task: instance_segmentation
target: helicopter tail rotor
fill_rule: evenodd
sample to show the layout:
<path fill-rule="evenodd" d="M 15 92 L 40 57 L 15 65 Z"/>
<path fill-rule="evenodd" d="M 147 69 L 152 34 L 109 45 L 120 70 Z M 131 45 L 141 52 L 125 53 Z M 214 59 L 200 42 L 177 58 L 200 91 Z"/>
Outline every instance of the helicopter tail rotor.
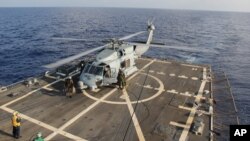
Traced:
<path fill-rule="evenodd" d="M 155 30 L 155 26 L 153 25 L 154 17 L 152 20 L 148 20 L 147 25 L 148 25 L 147 28 L 148 31 Z"/>

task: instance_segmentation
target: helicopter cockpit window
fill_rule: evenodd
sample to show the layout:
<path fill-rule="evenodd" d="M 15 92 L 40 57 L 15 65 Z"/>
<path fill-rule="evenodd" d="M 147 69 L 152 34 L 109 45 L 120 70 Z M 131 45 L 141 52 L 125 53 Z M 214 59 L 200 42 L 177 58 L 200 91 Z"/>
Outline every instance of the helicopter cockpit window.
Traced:
<path fill-rule="evenodd" d="M 88 73 L 89 69 L 91 66 L 90 64 L 86 64 L 86 66 L 84 68 L 84 73 Z"/>
<path fill-rule="evenodd" d="M 88 72 L 84 72 L 87 73 L 95 75 L 100 75 L 100 77 L 103 73 L 103 67 L 96 66 L 92 65 L 92 67 L 91 65 Z"/>
<path fill-rule="evenodd" d="M 87 73 L 95 75 L 101 75 L 99 76 L 103 75 L 103 67 L 91 65 L 89 64 L 88 63 L 84 69 L 84 73 Z"/>
<path fill-rule="evenodd" d="M 103 67 L 95 67 L 94 75 L 95 73 L 95 75 L 99 75 L 102 76 L 103 72 Z"/>

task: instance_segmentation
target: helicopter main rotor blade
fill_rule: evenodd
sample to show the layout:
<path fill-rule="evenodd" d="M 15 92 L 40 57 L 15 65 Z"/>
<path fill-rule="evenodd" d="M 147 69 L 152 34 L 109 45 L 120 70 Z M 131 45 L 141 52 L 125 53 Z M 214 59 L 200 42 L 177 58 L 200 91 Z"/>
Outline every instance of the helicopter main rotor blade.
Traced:
<path fill-rule="evenodd" d="M 90 40 L 84 39 L 70 38 L 58 37 L 54 37 L 50 39 L 54 40 L 67 41 L 88 41 Z"/>
<path fill-rule="evenodd" d="M 61 41 L 59 40 L 64 41 L 92 41 L 88 39 L 82 39 L 74 38 L 70 38 L 58 37 L 54 37 L 50 39 L 54 40 L 58 40 Z M 119 40 L 126 40 L 131 38 L 135 36 L 137 36 L 141 34 L 147 32 L 145 31 L 139 31 L 141 32 L 136 32 L 136 33 L 125 36 L 118 39 Z"/>
<path fill-rule="evenodd" d="M 126 40 L 131 38 L 135 36 L 137 36 L 146 32 L 147 31 L 139 31 L 141 32 L 136 32 L 136 33 L 125 36 L 118 39 L 119 40 Z"/>
<path fill-rule="evenodd" d="M 93 49 L 91 49 L 90 50 L 74 55 L 69 57 L 58 61 L 54 63 L 43 66 L 46 68 L 50 68 L 49 69 L 55 68 L 70 62 L 77 59 L 82 57 L 91 53 L 102 49 L 106 47 L 109 44 L 104 45 Z M 119 38 L 119 40 L 126 40 L 133 37 L 141 34 L 147 31 L 139 31 L 141 32 L 137 32 L 133 34 L 132 34 Z M 75 40 L 77 39 L 70 38 L 64 38 L 66 39 Z M 80 38 L 79 40 L 81 40 Z"/>
<path fill-rule="evenodd" d="M 148 46 L 153 47 L 161 48 L 172 49 L 181 50 L 185 51 L 196 52 L 202 52 L 211 53 L 215 53 L 217 52 L 206 49 L 203 48 L 203 49 L 194 48 L 182 46 L 172 46 L 157 44 L 151 44 Z M 127 43 L 135 45 L 147 46 L 146 44 L 133 42 L 125 42 Z"/>
<path fill-rule="evenodd" d="M 54 63 L 43 66 L 50 69 L 58 67 L 62 65 L 70 62 L 84 56 L 96 51 L 103 49 L 105 47 L 106 47 L 107 44 L 93 49 L 91 49 L 87 51 L 74 55 L 67 58 L 65 58 Z"/>

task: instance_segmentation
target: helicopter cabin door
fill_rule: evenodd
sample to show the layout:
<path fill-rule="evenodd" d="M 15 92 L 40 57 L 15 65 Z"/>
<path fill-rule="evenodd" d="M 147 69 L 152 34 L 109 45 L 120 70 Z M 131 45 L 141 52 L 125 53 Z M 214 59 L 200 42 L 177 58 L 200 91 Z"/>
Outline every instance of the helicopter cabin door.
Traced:
<path fill-rule="evenodd" d="M 106 66 L 104 70 L 103 85 L 109 85 L 113 83 L 117 83 L 117 79 L 116 70 L 115 68 L 111 68 L 108 66 Z"/>

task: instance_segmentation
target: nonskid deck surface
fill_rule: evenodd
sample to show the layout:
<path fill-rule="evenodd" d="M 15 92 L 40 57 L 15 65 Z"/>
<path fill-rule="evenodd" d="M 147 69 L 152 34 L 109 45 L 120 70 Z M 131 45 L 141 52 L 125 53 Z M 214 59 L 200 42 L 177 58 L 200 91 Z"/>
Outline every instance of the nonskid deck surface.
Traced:
<path fill-rule="evenodd" d="M 10 119 L 12 111 L 19 111 L 23 120 L 21 130 L 22 140 L 29 140 L 33 138 L 37 132 L 41 131 L 46 140 L 79 140 L 102 141 L 114 141 L 125 140 L 130 141 L 145 140 L 150 141 L 154 140 L 158 141 L 162 140 L 167 141 L 188 139 L 193 141 L 210 140 L 210 114 L 203 114 L 199 117 L 203 118 L 205 125 L 202 135 L 196 135 L 190 131 L 191 124 L 197 117 L 197 109 L 193 103 L 195 102 L 199 103 L 207 100 L 211 97 L 210 94 L 204 94 L 204 90 L 211 91 L 210 82 L 205 79 L 210 71 L 209 67 L 179 63 L 170 61 L 164 61 L 145 58 L 137 59 L 137 64 L 139 71 L 127 78 L 127 87 L 123 90 L 118 90 L 115 86 L 105 87 L 101 87 L 94 91 L 87 90 L 83 92 L 79 91 L 71 98 L 65 97 L 63 90 L 64 82 L 62 78 L 58 80 L 53 78 L 42 77 L 38 79 L 39 85 L 27 87 L 21 83 L 11 87 L 8 91 L 0 94 L 0 126 L 0 140 L 14 140 L 11 135 L 12 131 L 12 127 Z M 9 97 L 9 93 L 18 93 L 17 97 Z M 199 112 L 208 113 L 201 105 Z M 78 78 L 79 74 L 75 74 L 74 79 Z"/>

